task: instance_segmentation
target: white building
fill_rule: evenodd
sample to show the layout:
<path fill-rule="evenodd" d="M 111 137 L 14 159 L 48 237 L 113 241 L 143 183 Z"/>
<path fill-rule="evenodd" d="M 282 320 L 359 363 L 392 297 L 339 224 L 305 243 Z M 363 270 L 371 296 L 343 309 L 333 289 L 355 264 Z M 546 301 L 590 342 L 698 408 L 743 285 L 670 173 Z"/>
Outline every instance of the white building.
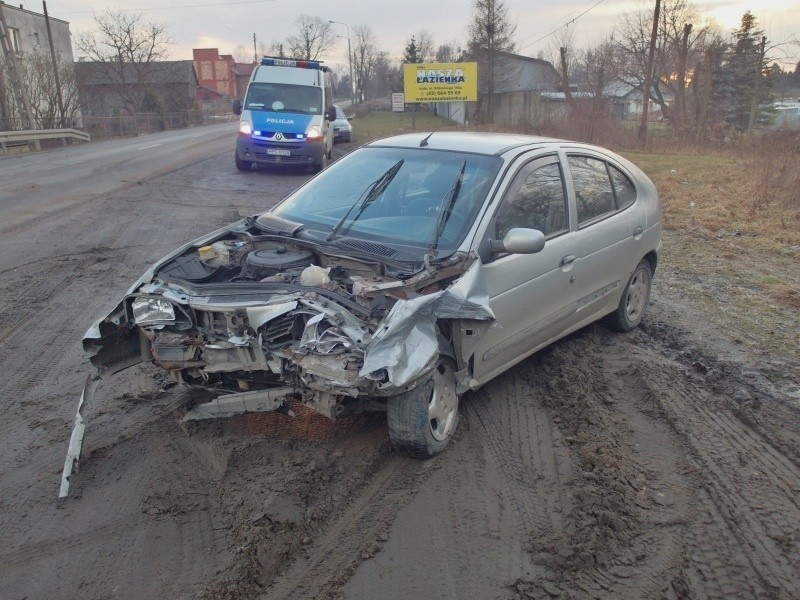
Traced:
<path fill-rule="evenodd" d="M 46 128 L 58 126 L 60 121 L 53 67 L 51 58 L 46 19 L 42 14 L 0 2 L 6 28 L 0 27 L 0 35 L 6 35 L 9 46 L 13 52 L 22 83 L 31 106 L 35 127 Z M 80 119 L 74 82 L 73 55 L 69 22 L 49 16 L 50 29 L 61 81 L 62 95 L 68 120 L 73 123 Z M 0 130 L 17 129 L 20 123 L 20 109 L 14 93 L 15 79 L 10 76 L 9 65 L 11 58 L 0 51 Z"/>

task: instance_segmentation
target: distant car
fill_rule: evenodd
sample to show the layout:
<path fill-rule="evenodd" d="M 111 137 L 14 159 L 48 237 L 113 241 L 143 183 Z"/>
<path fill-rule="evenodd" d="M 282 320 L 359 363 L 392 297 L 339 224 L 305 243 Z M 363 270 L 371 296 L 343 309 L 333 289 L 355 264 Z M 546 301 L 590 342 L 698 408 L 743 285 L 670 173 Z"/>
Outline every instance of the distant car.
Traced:
<path fill-rule="evenodd" d="M 425 458 L 439 453 L 455 433 L 461 394 L 478 388 L 543 347 L 599 319 L 620 332 L 637 327 L 643 318 L 658 260 L 661 232 L 660 206 L 655 186 L 638 167 L 608 150 L 586 144 L 520 135 L 440 132 L 409 134 L 375 141 L 343 157 L 270 210 L 190 242 L 156 263 L 134 284 L 116 308 L 87 331 L 83 345 L 97 368 L 113 372 L 147 359 L 170 371 L 179 382 L 214 393 L 218 399 L 192 408 L 186 419 L 218 417 L 253 411 L 288 410 L 286 401 L 300 402 L 334 420 L 363 411 L 387 411 L 390 440 L 404 454 Z"/>
<path fill-rule="evenodd" d="M 339 107 L 335 105 L 336 117 L 332 124 L 334 135 L 334 143 L 341 142 L 352 142 L 352 127 L 343 110 Z"/>

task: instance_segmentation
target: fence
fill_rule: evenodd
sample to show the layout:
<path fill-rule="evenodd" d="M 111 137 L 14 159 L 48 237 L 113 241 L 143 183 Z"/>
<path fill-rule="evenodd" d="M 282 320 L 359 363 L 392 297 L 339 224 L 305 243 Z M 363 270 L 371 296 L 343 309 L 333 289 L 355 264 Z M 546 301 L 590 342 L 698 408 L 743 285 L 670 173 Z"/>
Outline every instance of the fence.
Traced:
<path fill-rule="evenodd" d="M 114 137 L 134 136 L 143 133 L 180 129 L 193 126 L 230 121 L 236 118 L 229 110 L 221 111 L 192 110 L 169 113 L 142 113 L 109 117 L 83 116 L 84 129 L 88 131 L 94 139 Z"/>

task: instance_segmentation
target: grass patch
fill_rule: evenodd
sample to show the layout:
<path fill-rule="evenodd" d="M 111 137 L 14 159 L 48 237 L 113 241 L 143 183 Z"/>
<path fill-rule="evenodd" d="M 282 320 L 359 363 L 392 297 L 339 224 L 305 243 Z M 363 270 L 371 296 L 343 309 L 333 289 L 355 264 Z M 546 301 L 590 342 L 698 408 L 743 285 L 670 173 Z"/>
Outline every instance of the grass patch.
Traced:
<path fill-rule="evenodd" d="M 461 128 L 452 122 L 426 111 L 414 113 L 410 111 L 402 113 L 397 113 L 386 111 L 373 110 L 352 120 L 353 130 L 358 143 L 366 143 L 373 140 L 399 134 L 428 131 L 456 130 Z"/>
<path fill-rule="evenodd" d="M 657 185 L 662 204 L 664 228 L 669 229 L 697 229 L 718 237 L 751 237 L 756 246 L 775 253 L 795 252 L 800 244 L 800 205 L 775 192 L 764 198 L 763 185 L 770 163 L 757 155 L 734 156 L 726 154 L 687 155 L 634 153 L 625 153 L 626 157 L 643 169 Z M 776 188 L 794 183 L 778 174 L 772 184 Z M 785 161 L 780 166 L 785 170 Z"/>

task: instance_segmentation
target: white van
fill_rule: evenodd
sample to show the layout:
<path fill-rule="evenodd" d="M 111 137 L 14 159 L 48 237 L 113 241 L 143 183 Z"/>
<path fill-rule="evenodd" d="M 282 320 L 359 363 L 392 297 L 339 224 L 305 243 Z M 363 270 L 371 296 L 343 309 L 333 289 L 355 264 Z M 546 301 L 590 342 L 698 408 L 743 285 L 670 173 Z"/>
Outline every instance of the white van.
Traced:
<path fill-rule="evenodd" d="M 271 57 L 264 57 L 251 76 L 243 104 L 238 98 L 233 103 L 233 112 L 241 116 L 235 154 L 236 167 L 241 171 L 249 171 L 253 164 L 275 164 L 311 166 L 317 170 L 325 168 L 330 157 L 333 144 L 333 130 L 331 123 L 336 117 L 328 68 L 319 61 L 308 61 Z"/>

